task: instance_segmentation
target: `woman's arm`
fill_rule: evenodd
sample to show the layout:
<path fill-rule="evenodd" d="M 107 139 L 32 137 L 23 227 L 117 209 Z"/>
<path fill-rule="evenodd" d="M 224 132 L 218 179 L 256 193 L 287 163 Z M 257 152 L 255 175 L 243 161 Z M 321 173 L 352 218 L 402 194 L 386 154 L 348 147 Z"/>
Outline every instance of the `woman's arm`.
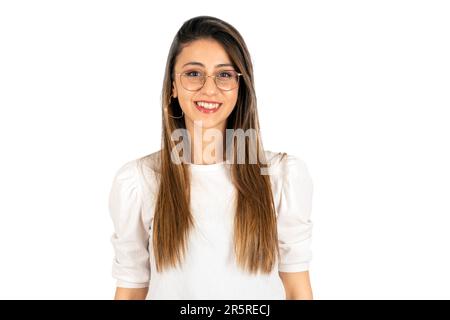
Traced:
<path fill-rule="evenodd" d="M 148 292 L 148 287 L 142 288 L 128 288 L 116 287 L 116 290 L 114 300 L 145 300 L 146 297 Z"/>
<path fill-rule="evenodd" d="M 313 300 L 313 295 L 308 270 L 303 272 L 279 272 L 279 275 L 283 283 L 285 289 L 286 295 L 286 300 Z"/>

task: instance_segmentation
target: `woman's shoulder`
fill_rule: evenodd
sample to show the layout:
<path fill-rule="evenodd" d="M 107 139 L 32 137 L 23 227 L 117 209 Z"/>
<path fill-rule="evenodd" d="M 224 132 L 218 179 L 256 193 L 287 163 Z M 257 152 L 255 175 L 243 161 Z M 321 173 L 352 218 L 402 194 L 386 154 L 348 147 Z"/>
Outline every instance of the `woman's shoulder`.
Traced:
<path fill-rule="evenodd" d="M 144 191 L 148 191 L 155 190 L 157 186 L 159 169 L 160 155 L 160 150 L 152 153 L 136 158 L 127 161 L 120 166 L 115 175 L 115 182 L 125 183 L 136 186 Z"/>
<path fill-rule="evenodd" d="M 274 195 L 276 200 L 278 216 L 282 215 L 287 222 L 286 217 L 296 217 L 306 221 L 310 214 L 313 189 L 313 180 L 305 160 L 301 157 L 292 153 L 280 152 L 273 152 L 269 151 L 267 158 L 271 165 L 270 170 L 271 174 L 270 178 L 273 184 L 274 190 Z"/>
<path fill-rule="evenodd" d="M 286 177 L 292 174 L 306 174 L 308 170 L 306 162 L 303 158 L 295 154 L 285 152 L 277 151 L 266 150 L 265 152 L 266 160 L 270 168 L 270 173 L 273 175 L 277 175 Z"/>
<path fill-rule="evenodd" d="M 161 150 L 159 150 L 152 153 L 143 156 L 134 160 L 139 168 L 145 173 L 159 174 L 161 165 L 160 166 L 161 160 Z"/>

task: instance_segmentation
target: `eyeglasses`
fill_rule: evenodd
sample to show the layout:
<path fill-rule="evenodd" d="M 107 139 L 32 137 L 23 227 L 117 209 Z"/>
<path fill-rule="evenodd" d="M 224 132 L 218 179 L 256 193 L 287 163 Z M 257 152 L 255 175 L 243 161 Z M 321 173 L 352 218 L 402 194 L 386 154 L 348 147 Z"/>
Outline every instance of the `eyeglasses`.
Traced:
<path fill-rule="evenodd" d="M 220 89 L 226 91 L 232 90 L 238 87 L 239 82 L 239 78 L 242 74 L 237 72 L 233 70 L 228 70 L 226 71 L 221 71 L 214 75 L 205 75 L 204 73 L 197 71 L 191 71 L 180 73 L 176 73 L 176 75 L 180 76 L 180 81 L 183 88 L 189 91 L 197 91 L 201 89 L 204 85 L 207 77 L 213 77 L 216 85 Z"/>

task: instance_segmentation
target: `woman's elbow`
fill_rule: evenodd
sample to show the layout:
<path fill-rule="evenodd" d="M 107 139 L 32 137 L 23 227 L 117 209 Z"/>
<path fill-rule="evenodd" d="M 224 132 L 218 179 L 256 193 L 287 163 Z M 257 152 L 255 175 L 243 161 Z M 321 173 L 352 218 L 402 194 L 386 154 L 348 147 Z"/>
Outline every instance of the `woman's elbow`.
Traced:
<path fill-rule="evenodd" d="M 115 293 L 114 300 L 145 300 L 148 292 L 148 287 L 142 288 L 127 288 L 117 287 Z"/>
<path fill-rule="evenodd" d="M 303 272 L 291 272 L 293 273 L 285 272 L 280 272 L 279 274 L 284 286 L 287 300 L 313 300 L 313 295 L 310 280 L 309 274 L 308 270 Z"/>

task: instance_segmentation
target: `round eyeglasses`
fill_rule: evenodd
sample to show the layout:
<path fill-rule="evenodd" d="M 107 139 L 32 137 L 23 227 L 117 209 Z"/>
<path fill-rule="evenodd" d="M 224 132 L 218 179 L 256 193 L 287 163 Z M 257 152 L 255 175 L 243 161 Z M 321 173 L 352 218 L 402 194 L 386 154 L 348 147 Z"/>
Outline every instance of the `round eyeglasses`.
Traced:
<path fill-rule="evenodd" d="M 180 81 L 183 88 L 189 91 L 197 91 L 201 89 L 204 85 L 206 81 L 207 77 L 213 77 L 216 85 L 220 89 L 226 91 L 232 90 L 238 87 L 239 83 L 239 78 L 242 74 L 237 72 L 233 70 L 227 70 L 225 71 L 221 71 L 214 75 L 206 75 L 199 71 L 191 71 L 180 73 L 176 73 L 176 75 L 180 76 Z"/>

